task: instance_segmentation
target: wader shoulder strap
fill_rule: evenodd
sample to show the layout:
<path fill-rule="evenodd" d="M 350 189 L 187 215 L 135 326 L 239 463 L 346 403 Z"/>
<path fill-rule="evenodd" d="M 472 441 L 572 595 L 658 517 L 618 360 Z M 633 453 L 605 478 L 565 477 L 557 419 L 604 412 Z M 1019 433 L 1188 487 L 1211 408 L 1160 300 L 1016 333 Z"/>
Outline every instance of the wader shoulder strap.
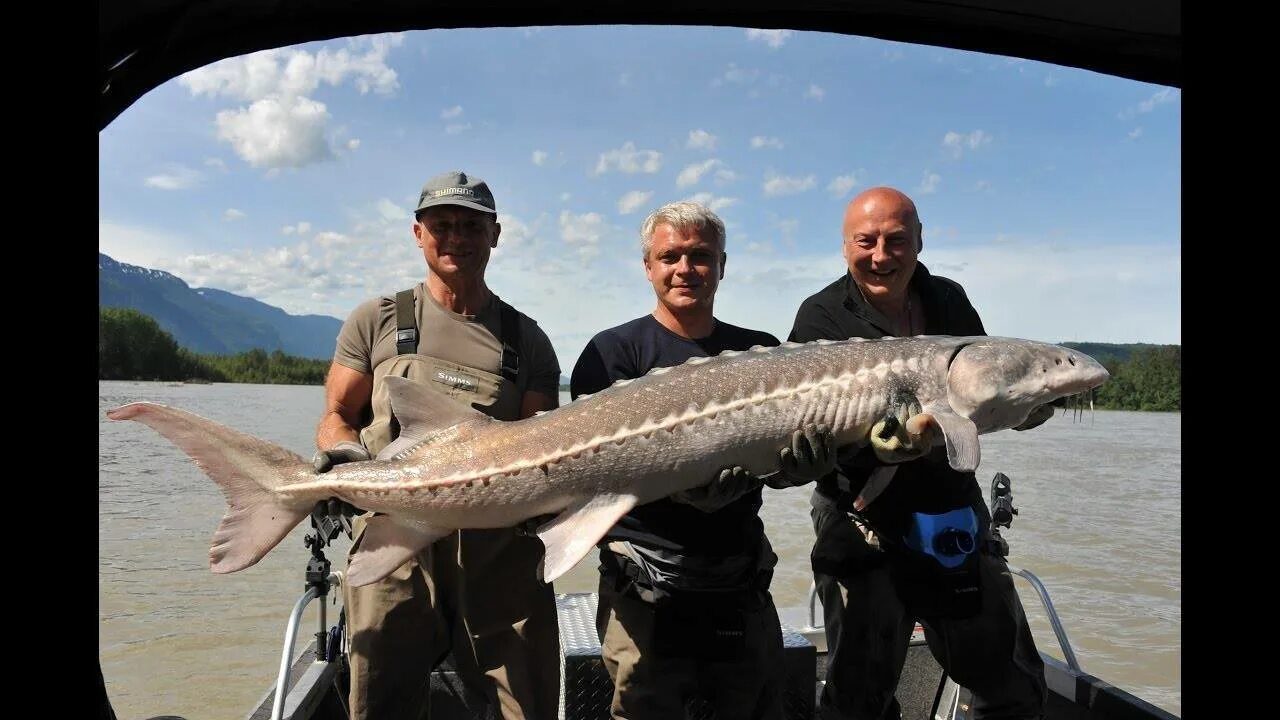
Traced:
<path fill-rule="evenodd" d="M 520 343 L 520 325 L 518 315 L 514 308 L 505 302 L 500 300 L 500 330 L 502 337 L 503 349 L 501 369 L 501 376 L 516 385 L 519 368 L 519 359 L 518 350 Z"/>
<path fill-rule="evenodd" d="M 518 315 L 514 308 L 500 299 L 500 330 L 503 346 L 501 368 L 501 376 L 516 384 L 519 368 L 519 348 L 521 333 Z M 409 289 L 398 292 L 396 296 L 396 313 L 397 329 L 396 336 L 397 354 L 412 354 L 417 352 L 418 338 L 413 290 Z"/>
<path fill-rule="evenodd" d="M 396 338 L 397 354 L 412 354 L 417 352 L 418 336 L 416 321 L 413 289 L 407 289 L 397 293 L 395 302 L 397 327 Z"/>

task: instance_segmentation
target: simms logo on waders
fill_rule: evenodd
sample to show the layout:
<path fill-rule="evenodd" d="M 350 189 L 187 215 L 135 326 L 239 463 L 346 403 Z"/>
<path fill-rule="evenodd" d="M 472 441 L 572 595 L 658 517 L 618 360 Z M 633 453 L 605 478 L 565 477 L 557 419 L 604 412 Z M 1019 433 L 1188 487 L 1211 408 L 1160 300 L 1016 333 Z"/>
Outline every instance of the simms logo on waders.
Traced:
<path fill-rule="evenodd" d="M 453 388 L 470 392 L 475 392 L 478 388 L 478 380 L 466 375 L 437 370 L 433 378 L 435 381 Z"/>

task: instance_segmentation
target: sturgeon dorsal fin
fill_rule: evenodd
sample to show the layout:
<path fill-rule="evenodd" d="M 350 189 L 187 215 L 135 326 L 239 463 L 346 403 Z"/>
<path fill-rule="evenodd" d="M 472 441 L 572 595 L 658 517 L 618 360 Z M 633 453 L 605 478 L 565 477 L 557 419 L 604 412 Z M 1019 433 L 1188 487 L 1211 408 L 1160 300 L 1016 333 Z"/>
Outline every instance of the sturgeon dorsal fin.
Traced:
<path fill-rule="evenodd" d="M 385 459 L 405 451 L 446 430 L 460 426 L 466 428 L 490 422 L 491 418 L 476 410 L 431 389 L 425 385 L 399 376 L 384 377 L 393 413 L 401 429 L 398 439 L 378 453 L 379 459 Z"/>

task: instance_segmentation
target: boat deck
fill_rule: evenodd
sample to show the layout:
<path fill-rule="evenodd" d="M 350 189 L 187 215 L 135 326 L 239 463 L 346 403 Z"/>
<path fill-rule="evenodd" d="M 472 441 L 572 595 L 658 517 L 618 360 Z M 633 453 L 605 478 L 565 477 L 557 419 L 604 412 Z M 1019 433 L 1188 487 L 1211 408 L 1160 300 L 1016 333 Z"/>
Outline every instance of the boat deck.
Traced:
<path fill-rule="evenodd" d="M 559 716 L 560 720 L 608 720 L 613 687 L 601 659 L 594 621 L 597 597 L 594 592 L 556 595 L 560 626 L 562 683 Z M 1175 720 L 1179 718 L 1125 691 L 1041 652 L 1049 694 L 1045 720 Z M 804 608 L 785 608 L 779 613 L 783 628 L 784 664 L 787 676 L 784 715 L 787 720 L 813 720 L 816 716 L 817 698 L 826 669 L 826 644 L 820 628 L 813 628 Z M 968 692 L 947 678 L 926 645 L 920 630 L 912 638 L 897 693 L 903 720 L 968 720 Z M 315 641 L 294 657 L 283 716 L 287 720 L 345 720 L 346 677 L 341 662 L 315 662 Z M 433 720 L 487 720 L 496 716 L 480 695 L 469 690 L 455 675 L 449 658 L 430 678 Z M 715 720 L 715 713 L 705 701 L 695 696 L 687 702 L 685 720 Z M 270 720 L 274 697 L 273 686 L 246 720 Z"/>

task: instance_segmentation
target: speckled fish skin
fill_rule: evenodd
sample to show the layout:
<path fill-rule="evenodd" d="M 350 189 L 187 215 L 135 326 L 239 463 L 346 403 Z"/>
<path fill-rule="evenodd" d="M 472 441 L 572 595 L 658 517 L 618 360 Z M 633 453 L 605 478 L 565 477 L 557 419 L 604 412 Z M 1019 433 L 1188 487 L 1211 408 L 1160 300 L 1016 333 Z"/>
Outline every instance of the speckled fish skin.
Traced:
<path fill-rule="evenodd" d="M 331 496 L 385 514 L 438 538 L 440 529 L 508 527 L 536 515 L 598 513 L 599 520 L 579 524 L 574 531 L 596 534 L 573 542 L 593 544 L 626 509 L 708 482 L 724 467 L 738 465 L 759 476 L 778 470 L 778 454 L 795 430 L 807 424 L 826 424 L 840 447 L 863 445 L 873 424 L 882 419 L 900 393 L 910 393 L 944 433 L 952 464 L 968 471 L 977 466 L 977 435 L 1017 426 L 1039 405 L 1099 386 L 1108 372 L 1089 356 L 1064 347 L 1011 338 L 924 336 L 785 345 L 699 358 L 626 381 L 552 411 L 515 422 L 499 422 L 397 377 L 392 404 L 406 435 L 370 462 L 344 464 L 318 476 L 302 458 L 250 437 L 181 411 L 154 405 L 145 412 L 120 408 L 111 416 L 145 421 L 184 449 L 234 498 L 218 471 L 258 480 L 280 506 L 296 514 Z M 212 447 L 192 447 L 191 436 L 214 438 Z M 185 447 L 174 426 L 190 424 Z"/>

